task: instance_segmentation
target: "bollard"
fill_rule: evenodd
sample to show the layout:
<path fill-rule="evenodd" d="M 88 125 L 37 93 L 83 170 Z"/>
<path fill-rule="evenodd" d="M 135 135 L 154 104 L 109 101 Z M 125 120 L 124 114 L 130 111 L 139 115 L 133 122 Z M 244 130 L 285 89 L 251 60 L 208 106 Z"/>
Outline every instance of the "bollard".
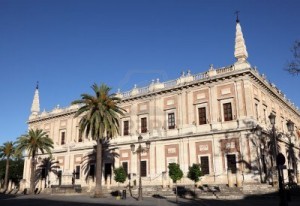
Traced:
<path fill-rule="evenodd" d="M 126 199 L 126 190 L 123 190 L 122 193 L 122 199 Z"/>

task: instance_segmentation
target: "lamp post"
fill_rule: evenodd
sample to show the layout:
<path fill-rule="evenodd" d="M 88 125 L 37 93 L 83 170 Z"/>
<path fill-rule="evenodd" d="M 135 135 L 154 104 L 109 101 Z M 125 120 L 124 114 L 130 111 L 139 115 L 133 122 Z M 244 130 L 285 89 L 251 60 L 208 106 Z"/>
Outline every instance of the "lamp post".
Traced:
<path fill-rule="evenodd" d="M 282 168 L 285 162 L 285 159 L 282 153 L 278 153 L 277 146 L 277 141 L 275 127 L 276 114 L 275 116 L 272 112 L 269 116 L 269 119 L 272 126 L 273 147 L 273 149 L 274 158 L 276 158 L 276 166 L 278 174 L 279 192 L 280 200 L 279 205 L 282 206 L 286 206 L 288 205 L 285 194 L 283 182 L 283 173 Z"/>
<path fill-rule="evenodd" d="M 292 139 L 291 139 L 293 135 L 294 129 L 294 123 L 290 120 L 288 120 L 286 124 L 289 132 L 290 132 L 290 136 L 289 143 L 290 145 L 292 142 Z M 293 170 L 295 175 L 298 175 L 297 166 L 297 161 L 296 163 L 297 159 L 295 162 L 295 159 L 290 160 L 292 161 Z M 289 148 L 293 150 L 294 145 L 292 144 L 292 146 L 291 144 L 292 148 Z"/>
<path fill-rule="evenodd" d="M 259 138 L 260 144 L 256 146 L 259 146 L 260 160 L 258 162 L 260 173 L 260 178 L 261 182 L 263 182 L 262 171 L 262 158 L 263 152 L 261 147 L 261 143 L 262 127 L 258 125 L 256 127 L 255 133 L 256 132 L 257 137 Z"/>
<path fill-rule="evenodd" d="M 138 167 L 139 173 L 139 180 L 138 197 L 138 201 L 141 201 L 142 199 L 142 189 L 141 172 L 141 153 L 146 152 L 148 152 L 150 148 L 150 141 L 146 141 L 146 147 L 142 147 L 142 145 L 141 145 L 143 137 L 140 135 L 139 134 L 138 141 L 139 145 L 137 149 L 135 151 L 135 144 L 132 144 L 130 145 L 132 153 L 137 153 L 138 155 L 139 169 Z"/>

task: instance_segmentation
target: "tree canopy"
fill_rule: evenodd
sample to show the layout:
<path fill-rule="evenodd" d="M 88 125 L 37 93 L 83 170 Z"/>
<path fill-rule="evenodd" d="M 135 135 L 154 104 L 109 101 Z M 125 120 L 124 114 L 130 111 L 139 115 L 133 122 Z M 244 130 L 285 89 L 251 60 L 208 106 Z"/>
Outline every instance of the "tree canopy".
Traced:
<path fill-rule="evenodd" d="M 197 182 L 199 181 L 201 176 L 202 176 L 202 173 L 200 169 L 200 165 L 198 164 L 194 164 L 190 167 L 189 168 L 189 169 L 187 177 L 196 183 Z"/>
<path fill-rule="evenodd" d="M 300 72 L 300 41 L 298 40 L 297 39 L 294 43 L 293 47 L 292 47 L 291 51 L 293 55 L 293 59 L 289 61 L 285 69 L 286 70 L 291 74 L 294 75 L 298 75 Z"/>
<path fill-rule="evenodd" d="M 118 167 L 120 168 L 115 168 L 114 171 L 114 179 L 116 182 L 123 183 L 126 181 L 127 175 L 125 169 L 122 167 Z"/>
<path fill-rule="evenodd" d="M 181 169 L 180 170 L 180 165 L 176 163 L 170 163 L 168 166 L 169 171 L 169 175 L 170 177 L 173 181 L 175 183 L 183 177 L 183 173 Z"/>

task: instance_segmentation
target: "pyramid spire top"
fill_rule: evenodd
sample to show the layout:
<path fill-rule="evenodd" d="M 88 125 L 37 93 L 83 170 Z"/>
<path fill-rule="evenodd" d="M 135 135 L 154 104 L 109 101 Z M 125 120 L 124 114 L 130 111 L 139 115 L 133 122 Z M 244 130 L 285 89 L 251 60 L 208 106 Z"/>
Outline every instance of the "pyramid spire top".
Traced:
<path fill-rule="evenodd" d="M 235 57 L 236 58 L 238 62 L 245 62 L 248 57 L 248 54 L 245 42 L 242 31 L 239 18 L 238 17 L 239 12 L 237 10 L 236 15 L 237 15 L 236 24 L 236 28 L 235 45 L 235 49 L 234 53 Z"/>
<path fill-rule="evenodd" d="M 39 95 L 39 83 L 38 81 L 36 87 L 33 100 L 31 110 L 31 116 L 35 116 L 38 115 L 39 111 L 40 112 Z"/>

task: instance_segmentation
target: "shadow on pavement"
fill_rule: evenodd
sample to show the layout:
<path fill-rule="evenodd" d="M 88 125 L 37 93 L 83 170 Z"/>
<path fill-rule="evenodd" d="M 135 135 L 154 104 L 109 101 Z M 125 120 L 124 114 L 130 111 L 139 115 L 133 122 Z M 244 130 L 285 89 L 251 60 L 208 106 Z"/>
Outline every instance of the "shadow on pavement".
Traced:
<path fill-rule="evenodd" d="M 92 206 L 97 205 L 104 205 L 108 206 L 117 205 L 124 205 L 128 206 L 132 205 L 145 206 L 178 206 L 176 205 L 185 206 L 192 206 L 196 205 L 205 206 L 228 206 L 232 205 L 236 206 L 239 205 L 256 206 L 279 205 L 279 197 L 277 192 L 273 193 L 260 195 L 250 195 L 242 197 L 240 196 L 235 198 L 241 198 L 239 199 L 228 199 L 233 197 L 227 196 L 220 197 L 224 199 L 203 199 L 200 197 L 195 199 L 191 198 L 178 198 L 178 204 L 174 197 L 170 198 L 167 198 L 160 195 L 155 195 L 151 197 L 146 197 L 143 201 L 139 202 L 132 198 L 128 198 L 124 200 L 117 200 L 113 197 L 101 198 L 98 199 L 92 198 L 86 195 L 69 196 L 67 195 L 59 195 L 54 196 L 50 195 L 20 195 L 4 194 L 0 194 L 0 206 L 11 206 L 15 205 L 22 206 L 48 206 L 52 205 L 59 206 L 79 206 L 88 205 Z M 300 206 L 300 197 L 299 193 L 292 193 L 290 199 L 292 201 L 288 202 L 289 206 Z"/>

